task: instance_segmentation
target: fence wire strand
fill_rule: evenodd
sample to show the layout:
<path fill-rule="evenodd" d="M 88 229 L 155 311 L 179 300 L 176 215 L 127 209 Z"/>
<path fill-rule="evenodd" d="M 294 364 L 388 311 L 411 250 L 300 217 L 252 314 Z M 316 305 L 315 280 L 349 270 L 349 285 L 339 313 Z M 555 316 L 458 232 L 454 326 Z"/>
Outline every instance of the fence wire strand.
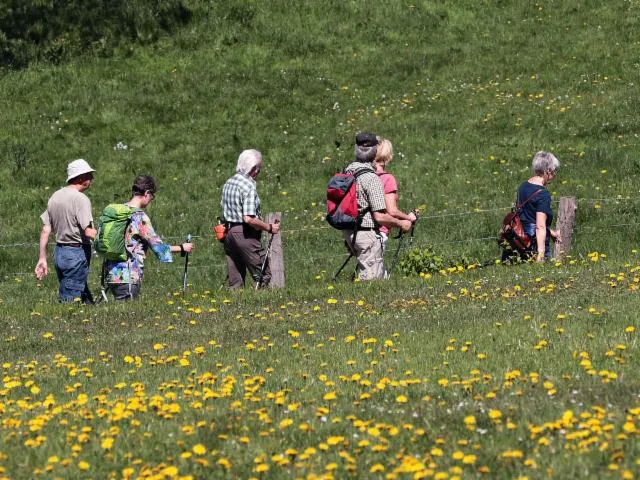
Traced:
<path fill-rule="evenodd" d="M 468 216 L 499 212 L 507 212 L 513 205 L 509 206 L 458 212 L 444 213 L 420 216 L 419 226 L 423 220 Z M 452 240 L 441 242 L 429 242 L 419 241 L 413 244 L 412 248 L 418 248 L 426 246 L 439 246 L 481 242 L 495 242 L 496 235 Z M 307 263 L 330 259 L 342 259 L 347 257 L 349 253 L 331 253 L 318 256 L 306 255 L 287 257 L 287 264 Z M 631 222 L 627 223 L 618 223 L 597 227 L 575 225 L 575 232 L 607 233 L 607 229 L 629 227 L 640 227 L 640 223 Z M 576 203 L 599 204 L 612 202 L 619 203 L 625 202 L 630 203 L 640 202 L 640 198 L 632 198 L 606 197 L 604 198 L 577 198 Z M 327 231 L 333 230 L 328 224 L 310 225 L 282 231 L 282 235 L 294 235 L 299 233 Z M 0 244 L 0 250 L 39 248 L 39 243 L 33 242 Z M 207 270 L 222 269 L 226 267 L 226 263 L 199 264 L 191 261 L 188 268 Z M 151 272 L 181 269 L 185 267 L 179 261 L 169 266 L 160 266 L 146 267 L 145 271 Z M 15 277 L 33 276 L 34 272 L 14 272 L 1 274 L 6 278 Z M 218 243 L 212 235 L 193 235 L 191 239 L 208 241 L 212 244 Z M 185 239 L 185 236 L 165 236 L 164 239 L 169 241 Z M 55 246 L 55 242 L 48 242 L 49 247 Z M 93 267 L 99 262 L 93 262 L 92 270 L 98 267 Z M 403 250 L 409 247 L 405 244 Z M 559 201 L 552 202 L 557 205 Z"/>

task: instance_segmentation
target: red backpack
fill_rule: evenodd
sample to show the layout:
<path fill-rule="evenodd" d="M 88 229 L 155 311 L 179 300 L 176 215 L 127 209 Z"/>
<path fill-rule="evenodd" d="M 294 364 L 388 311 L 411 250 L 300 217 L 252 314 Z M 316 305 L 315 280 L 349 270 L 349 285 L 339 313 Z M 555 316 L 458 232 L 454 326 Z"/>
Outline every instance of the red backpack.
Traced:
<path fill-rule="evenodd" d="M 356 170 L 352 173 L 342 172 L 334 174 L 329 181 L 327 188 L 327 212 L 326 219 L 331 226 L 340 230 L 356 230 L 361 220 L 359 213 L 357 201 L 357 184 L 356 179 L 361 175 L 368 172 L 375 173 L 369 169 L 364 168 Z"/>

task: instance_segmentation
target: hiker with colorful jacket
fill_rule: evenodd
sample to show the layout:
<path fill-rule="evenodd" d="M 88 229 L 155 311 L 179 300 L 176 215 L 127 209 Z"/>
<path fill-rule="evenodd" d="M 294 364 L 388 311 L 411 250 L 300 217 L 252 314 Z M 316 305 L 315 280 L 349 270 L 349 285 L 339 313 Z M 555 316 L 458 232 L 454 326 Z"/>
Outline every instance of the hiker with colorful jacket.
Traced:
<path fill-rule="evenodd" d="M 50 198 L 46 209 L 41 216 L 43 224 L 40 236 L 39 249 L 39 259 L 35 268 L 35 273 L 38 280 L 42 280 L 48 273 L 47 254 L 47 246 L 50 233 L 54 231 L 56 242 L 54 253 L 55 268 L 59 282 L 59 302 L 71 302 L 77 299 L 84 303 L 93 303 L 93 298 L 88 286 L 88 280 L 91 251 L 90 241 L 96 237 L 96 231 L 93 227 L 93 220 L 90 200 L 84 193 L 92 184 L 94 171 L 83 158 L 69 162 L 67 169 L 67 185 L 56 191 Z"/>
<path fill-rule="evenodd" d="M 384 169 L 390 163 L 393 158 L 393 150 L 392 143 L 387 139 L 383 137 L 378 137 L 378 142 L 374 164 L 377 174 L 382 182 L 387 213 L 397 219 L 402 220 L 408 220 L 413 223 L 418 219 L 413 211 L 407 214 L 401 211 L 398 207 L 398 185 L 395 177 Z M 390 229 L 383 225 L 379 229 L 383 239 L 383 250 L 387 250 L 386 249 Z"/>
<path fill-rule="evenodd" d="M 356 230 L 343 230 L 345 242 L 356 257 L 357 263 L 356 272 L 360 280 L 370 280 L 383 279 L 385 275 L 382 237 L 380 233 L 380 227 L 399 228 L 404 232 L 409 232 L 412 224 L 411 220 L 398 219 L 387 213 L 383 184 L 377 174 L 374 165 L 378 143 L 376 135 L 369 133 L 360 133 L 356 135 L 355 154 L 355 161 L 346 167 L 345 173 L 360 173 L 356 178 L 356 194 L 360 220 Z"/>
<path fill-rule="evenodd" d="M 260 288 L 268 286 L 271 279 L 271 274 L 269 262 L 265 260 L 267 254 L 261 243 L 262 231 L 273 235 L 278 234 L 280 229 L 280 223 L 266 223 L 261 216 L 261 204 L 256 187 L 256 181 L 262 167 L 262 154 L 258 150 L 250 149 L 242 152 L 238 157 L 235 174 L 226 181 L 222 189 L 221 205 L 223 218 L 226 228 L 226 236 L 224 240 L 224 246 L 228 275 L 228 284 L 230 289 L 239 289 L 244 287 L 247 269 L 255 283 Z"/>
<path fill-rule="evenodd" d="M 104 282 L 116 300 L 125 300 L 134 299 L 139 296 L 143 275 L 144 265 L 148 249 L 152 250 L 161 263 L 172 263 L 174 252 L 183 255 L 192 251 L 194 247 L 192 243 L 183 243 L 179 245 L 170 245 L 164 242 L 155 231 L 150 219 L 144 210 L 155 197 L 157 188 L 153 177 L 146 175 L 140 175 L 135 178 L 132 188 L 132 195 L 129 201 L 121 206 L 127 211 L 128 223 L 124 229 L 124 259 L 110 260 L 106 258 L 103 268 Z M 100 228 L 104 228 L 105 208 Z M 102 242 L 100 233 L 98 243 Z M 111 205 L 106 208 L 118 207 Z"/>
<path fill-rule="evenodd" d="M 531 246 L 525 255 L 537 262 L 543 262 L 551 257 L 550 238 L 555 242 L 561 242 L 560 232 L 551 228 L 553 217 L 551 206 L 552 201 L 550 192 L 546 189 L 546 185 L 555 179 L 560 165 L 559 161 L 552 153 L 541 151 L 535 154 L 532 161 L 532 168 L 534 175 L 519 186 L 517 196 L 517 203 L 522 206 L 520 217 L 524 230 L 532 239 Z"/>

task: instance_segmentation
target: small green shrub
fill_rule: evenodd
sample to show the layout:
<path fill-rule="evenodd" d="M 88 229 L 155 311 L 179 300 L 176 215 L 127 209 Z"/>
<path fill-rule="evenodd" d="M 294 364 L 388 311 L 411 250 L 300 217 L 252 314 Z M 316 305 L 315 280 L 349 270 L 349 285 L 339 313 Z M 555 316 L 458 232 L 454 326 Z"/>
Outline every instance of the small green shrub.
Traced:
<path fill-rule="evenodd" d="M 115 49 L 123 44 L 154 42 L 162 34 L 173 30 L 191 19 L 192 13 L 180 0 L 41 0 L 6 0 L 0 8 L 0 66 L 11 68 L 21 68 L 36 60 L 57 63 L 82 54 L 91 53 L 103 56 L 110 56 Z"/>
<path fill-rule="evenodd" d="M 432 246 L 429 245 L 422 249 L 416 248 L 409 250 L 406 256 L 398 263 L 398 268 L 401 273 L 406 276 L 419 276 L 422 274 L 431 274 L 438 273 L 444 270 L 448 270 L 452 268 L 466 267 L 479 263 L 464 256 L 455 259 L 447 258 L 437 253 Z"/>

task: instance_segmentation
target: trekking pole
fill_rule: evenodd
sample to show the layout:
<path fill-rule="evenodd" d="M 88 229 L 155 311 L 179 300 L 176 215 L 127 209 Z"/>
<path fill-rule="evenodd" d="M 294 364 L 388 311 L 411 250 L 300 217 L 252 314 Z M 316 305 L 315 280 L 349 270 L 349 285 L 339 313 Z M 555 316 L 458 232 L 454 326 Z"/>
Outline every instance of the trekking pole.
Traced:
<path fill-rule="evenodd" d="M 400 232 L 400 235 L 395 238 L 399 238 L 399 241 L 396 249 L 394 253 L 391 266 L 389 272 L 389 276 L 390 276 L 394 269 L 396 265 L 399 254 L 400 251 L 403 243 L 404 238 L 404 234 Z"/>
<path fill-rule="evenodd" d="M 266 271 L 266 267 L 270 250 L 275 235 L 273 232 L 270 237 L 263 262 L 261 268 L 257 283 L 255 289 L 257 290 L 261 288 L 264 275 Z M 277 220 L 273 223 L 279 223 L 279 220 Z"/>
<path fill-rule="evenodd" d="M 101 270 L 101 296 L 104 302 L 108 302 L 107 292 L 106 277 L 106 260 L 103 260 Z"/>
<path fill-rule="evenodd" d="M 414 233 L 416 224 L 420 217 L 420 211 L 417 209 L 415 209 L 411 212 L 415 215 L 416 219 L 412 224 L 412 227 L 410 231 L 409 248 L 410 249 L 411 249 L 413 245 Z"/>
<path fill-rule="evenodd" d="M 354 255 L 350 252 L 349 256 L 348 257 L 341 266 L 338 271 L 334 274 L 333 279 L 334 282 L 343 270 Z"/>
<path fill-rule="evenodd" d="M 183 275 L 183 282 L 182 291 L 185 292 L 187 284 L 188 263 L 189 259 L 189 252 L 187 252 L 185 256 L 185 263 Z M 187 243 L 191 243 L 192 239 L 192 238 L 191 234 L 188 234 L 187 239 Z"/>
<path fill-rule="evenodd" d="M 399 238 L 399 242 L 394 254 L 391 267 L 389 271 L 389 277 L 394 269 L 397 263 L 398 258 L 404 239 L 404 232 L 400 232 L 396 238 Z M 416 208 L 411 212 L 416 216 L 416 220 L 412 222 L 412 226 L 410 231 L 409 248 L 410 249 L 412 248 L 414 235 L 415 225 L 419 218 L 419 212 Z"/>

